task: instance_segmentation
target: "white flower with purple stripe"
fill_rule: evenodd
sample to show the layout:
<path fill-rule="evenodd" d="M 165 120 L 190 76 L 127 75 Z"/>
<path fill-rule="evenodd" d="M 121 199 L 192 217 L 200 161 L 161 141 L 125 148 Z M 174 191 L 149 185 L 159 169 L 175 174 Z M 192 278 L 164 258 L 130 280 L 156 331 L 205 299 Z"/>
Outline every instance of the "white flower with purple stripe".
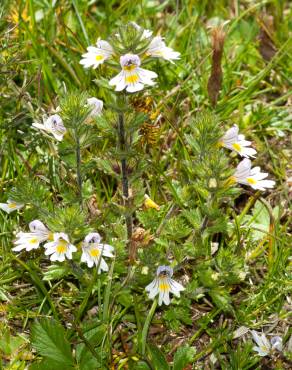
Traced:
<path fill-rule="evenodd" d="M 110 58 L 111 58 L 114 53 L 114 51 L 111 45 L 106 41 L 102 40 L 98 40 L 96 44 L 96 46 L 91 46 L 87 47 L 87 53 L 83 54 L 80 63 L 85 67 L 83 68 L 88 68 L 93 67 L 91 68 L 96 69 L 99 65 L 103 63 Z"/>
<path fill-rule="evenodd" d="M 251 332 L 254 342 L 258 345 L 253 347 L 253 350 L 257 352 L 259 356 L 263 357 L 271 355 L 275 350 L 276 350 L 280 352 L 283 350 L 282 338 L 278 336 L 276 336 L 272 337 L 270 341 L 269 341 L 264 333 L 263 332 L 260 336 L 256 331 L 252 330 Z"/>
<path fill-rule="evenodd" d="M 35 122 L 31 125 L 34 127 L 51 134 L 55 137 L 56 140 L 61 141 L 63 140 L 63 137 L 66 132 L 66 129 L 63 123 L 62 118 L 57 114 L 55 114 L 45 119 L 43 124 L 42 124 Z"/>
<path fill-rule="evenodd" d="M 156 73 L 142 68 L 140 67 L 141 61 L 138 55 L 131 54 L 127 54 L 120 57 L 120 63 L 122 70 L 118 75 L 111 79 L 109 83 L 111 86 L 115 86 L 115 91 L 121 91 L 125 89 L 126 91 L 131 93 L 139 91 L 143 89 L 144 85 L 148 85 L 152 86 L 156 83 L 152 80 L 158 77 Z"/>
<path fill-rule="evenodd" d="M 17 210 L 21 209 L 24 205 L 16 202 L 13 200 L 9 199 L 8 198 L 7 203 L 0 203 L 0 209 L 1 209 L 7 213 L 9 214 L 14 211 Z"/>
<path fill-rule="evenodd" d="M 72 259 L 72 253 L 77 251 L 76 247 L 70 243 L 68 235 L 62 232 L 60 233 L 54 233 L 53 236 L 53 241 L 45 244 L 44 246 L 46 250 L 44 255 L 50 255 L 50 260 L 53 261 L 57 261 L 62 262 L 66 259 L 64 258 L 71 259 Z"/>
<path fill-rule="evenodd" d="M 109 269 L 107 264 L 102 257 L 106 257 L 113 258 L 114 247 L 110 245 L 101 243 L 101 238 L 98 233 L 94 232 L 95 233 L 90 233 L 86 236 L 82 245 L 82 251 L 81 262 L 87 263 L 87 267 L 91 268 L 95 265 L 98 269 L 98 274 L 102 271 L 108 271 Z"/>
<path fill-rule="evenodd" d="M 247 157 L 239 163 L 235 172 L 233 176 L 232 175 L 232 180 L 240 184 L 252 186 L 251 187 L 256 190 L 260 190 L 264 191 L 267 188 L 273 188 L 276 182 L 272 180 L 265 180 L 269 173 L 262 173 L 259 167 L 251 168 L 251 162 Z"/>
<path fill-rule="evenodd" d="M 13 242 L 15 247 L 11 250 L 15 252 L 19 252 L 25 249 L 26 251 L 30 251 L 33 249 L 37 249 L 40 245 L 40 243 L 50 239 L 52 236 L 52 234 L 42 222 L 38 220 L 33 220 L 35 221 L 30 222 L 29 226 L 30 232 L 20 232 L 16 234 L 17 239 Z"/>
<path fill-rule="evenodd" d="M 148 285 L 147 285 L 145 289 L 148 293 L 150 299 L 154 299 L 155 295 L 159 295 L 158 302 L 159 305 L 163 304 L 170 305 L 170 300 L 169 293 L 173 293 L 176 297 L 180 297 L 180 292 L 185 289 L 181 284 L 172 279 L 173 270 L 170 266 L 166 266 L 162 265 L 164 266 L 159 266 L 157 270 L 155 279 Z"/>
<path fill-rule="evenodd" d="M 237 125 L 235 125 L 229 129 L 221 139 L 220 142 L 224 147 L 236 152 L 242 156 L 243 157 L 249 158 L 250 157 L 254 157 L 256 153 L 257 153 L 255 149 L 248 147 L 252 144 L 251 143 L 250 141 L 245 140 L 245 136 L 241 134 L 239 134 L 239 129 Z"/>
<path fill-rule="evenodd" d="M 173 60 L 177 60 L 180 59 L 180 53 L 175 51 L 171 48 L 166 46 L 164 39 L 160 36 L 155 36 L 151 41 L 146 51 L 146 55 L 151 57 L 158 58 L 162 58 L 174 64 Z"/>

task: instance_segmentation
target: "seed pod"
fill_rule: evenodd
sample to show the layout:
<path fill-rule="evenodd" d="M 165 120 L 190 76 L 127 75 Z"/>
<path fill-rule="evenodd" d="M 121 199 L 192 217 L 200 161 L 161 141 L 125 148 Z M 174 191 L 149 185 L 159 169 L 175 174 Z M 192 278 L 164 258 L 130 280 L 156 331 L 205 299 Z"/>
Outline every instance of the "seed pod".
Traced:
<path fill-rule="evenodd" d="M 213 53 L 212 56 L 212 62 L 211 75 L 208 81 L 208 93 L 212 106 L 216 106 L 219 94 L 222 84 L 223 75 L 221 66 L 221 62 L 223 53 L 225 37 L 226 35 L 223 29 L 223 26 L 219 26 L 213 28 L 211 32 L 212 46 Z"/>

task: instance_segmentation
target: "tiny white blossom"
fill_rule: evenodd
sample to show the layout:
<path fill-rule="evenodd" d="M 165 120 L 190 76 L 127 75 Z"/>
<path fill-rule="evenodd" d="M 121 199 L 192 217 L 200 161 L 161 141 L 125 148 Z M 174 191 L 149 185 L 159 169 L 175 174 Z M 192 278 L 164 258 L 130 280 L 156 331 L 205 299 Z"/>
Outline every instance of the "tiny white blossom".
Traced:
<path fill-rule="evenodd" d="M 103 101 L 100 100 L 94 97 L 92 97 L 87 99 L 87 104 L 91 109 L 90 115 L 91 117 L 95 117 L 100 116 L 103 108 Z"/>
<path fill-rule="evenodd" d="M 148 293 L 150 299 L 152 299 L 159 294 L 158 304 L 160 305 L 163 303 L 169 305 L 170 302 L 169 293 L 173 293 L 175 296 L 180 297 L 180 291 L 183 291 L 185 289 L 182 285 L 171 278 L 173 274 L 173 269 L 168 266 L 159 266 L 157 270 L 155 279 L 148 285 L 147 285 L 145 289 Z"/>
<path fill-rule="evenodd" d="M 24 249 L 27 251 L 29 251 L 33 249 L 36 249 L 41 245 L 39 244 L 43 242 L 50 239 L 52 236 L 52 234 L 41 221 L 37 220 L 33 220 L 35 221 L 30 222 L 29 226 L 30 232 L 20 232 L 16 234 L 17 239 L 14 242 L 15 247 L 11 249 L 13 250 L 11 251 L 18 252 Z"/>
<path fill-rule="evenodd" d="M 220 141 L 224 147 L 225 147 L 238 153 L 243 157 L 253 157 L 257 153 L 255 149 L 248 147 L 252 144 L 251 143 L 250 141 L 246 141 L 244 135 L 239 134 L 239 129 L 237 125 L 235 125 L 229 129 L 221 139 Z"/>
<path fill-rule="evenodd" d="M 111 45 L 106 41 L 102 40 L 98 40 L 96 44 L 96 48 L 95 46 L 91 46 L 87 47 L 87 53 L 83 54 L 80 63 L 85 67 L 83 68 L 88 68 L 93 67 L 93 69 L 95 69 L 106 60 L 110 58 L 114 53 L 114 51 Z"/>
<path fill-rule="evenodd" d="M 166 46 L 166 45 L 161 36 L 155 36 L 151 41 L 146 51 L 146 55 L 152 57 L 158 58 L 162 58 L 174 64 L 173 60 L 177 60 L 180 59 L 180 53 L 175 51 L 171 48 Z"/>
<path fill-rule="evenodd" d="M 53 261 L 58 261 L 62 262 L 66 259 L 64 258 L 72 259 L 72 253 L 77 251 L 76 247 L 70 243 L 68 235 L 62 232 L 60 233 L 54 233 L 53 236 L 53 241 L 47 243 L 43 246 L 46 248 L 45 255 L 51 255 L 50 260 Z"/>
<path fill-rule="evenodd" d="M 152 31 L 147 29 L 143 29 L 143 32 L 141 38 L 142 40 L 151 37 L 152 33 L 153 33 Z M 142 27 L 138 25 L 138 24 L 134 22 L 130 22 L 130 24 L 132 24 L 139 32 L 142 28 Z"/>
<path fill-rule="evenodd" d="M 263 190 L 263 191 L 267 188 L 273 188 L 276 182 L 272 180 L 264 180 L 268 175 L 268 173 L 264 173 L 260 172 L 260 167 L 251 168 L 251 161 L 246 158 L 239 163 L 235 172 L 232 178 L 236 182 L 244 185 L 248 185 L 257 190 Z"/>
<path fill-rule="evenodd" d="M 82 247 L 82 251 L 81 262 L 87 263 L 88 267 L 91 268 L 95 265 L 98 267 L 98 274 L 102 271 L 108 271 L 108 265 L 102 257 L 114 257 L 113 253 L 114 249 L 111 245 L 101 243 L 101 236 L 97 233 L 89 233 L 85 238 Z"/>
<path fill-rule="evenodd" d="M 270 341 L 267 338 L 263 332 L 260 336 L 256 331 L 252 330 L 253 331 L 251 331 L 254 342 L 258 345 L 253 347 L 253 350 L 257 352 L 259 356 L 264 357 L 270 355 L 275 350 L 277 350 L 281 352 L 283 348 L 282 342 L 282 338 L 278 336 L 272 337 Z"/>
<path fill-rule="evenodd" d="M 1 209 L 7 213 L 9 213 L 9 214 L 14 211 L 17 210 L 21 209 L 24 205 L 16 202 L 8 198 L 7 203 L 0 203 L 0 209 Z"/>
<path fill-rule="evenodd" d="M 157 77 L 157 73 L 144 69 L 140 68 L 141 61 L 138 55 L 131 54 L 127 54 L 120 57 L 120 62 L 122 70 L 119 74 L 110 80 L 109 84 L 112 86 L 116 86 L 115 91 L 121 91 L 125 89 L 131 93 L 139 91 L 143 89 L 145 84 L 146 85 L 154 86 L 155 82 L 151 80 Z"/>
<path fill-rule="evenodd" d="M 63 137 L 66 132 L 66 128 L 64 126 L 62 119 L 58 114 L 55 114 L 45 119 L 43 124 L 42 124 L 35 122 L 31 125 L 34 127 L 49 133 L 53 135 L 54 136 L 56 140 L 61 141 L 63 140 Z"/>

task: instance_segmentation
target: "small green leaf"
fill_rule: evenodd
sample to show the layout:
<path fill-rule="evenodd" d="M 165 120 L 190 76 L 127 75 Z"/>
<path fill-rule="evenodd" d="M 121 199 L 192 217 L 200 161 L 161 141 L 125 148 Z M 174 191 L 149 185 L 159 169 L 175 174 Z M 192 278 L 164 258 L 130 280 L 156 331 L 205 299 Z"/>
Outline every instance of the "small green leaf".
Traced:
<path fill-rule="evenodd" d="M 150 368 L 147 364 L 146 362 L 141 361 L 137 362 L 134 366 L 133 364 L 133 370 L 150 370 Z"/>
<path fill-rule="evenodd" d="M 31 340 L 32 344 L 36 349 L 42 356 L 59 364 L 59 367 L 62 366 L 62 369 L 69 369 L 73 367 L 73 359 L 69 342 L 67 341 L 65 331 L 63 327 L 53 319 L 44 318 L 39 321 L 35 322 L 32 326 L 31 333 Z"/>
<path fill-rule="evenodd" d="M 155 370 L 169 370 L 170 368 L 166 360 L 164 355 L 160 349 L 156 346 L 152 344 L 149 344 L 148 347 L 148 351 L 151 363 Z"/>
<path fill-rule="evenodd" d="M 196 352 L 196 349 L 187 345 L 180 347 L 176 352 L 174 356 L 174 359 L 173 370 L 182 370 L 184 369 L 186 365 L 190 364 L 193 360 L 193 358 Z"/>
<path fill-rule="evenodd" d="M 212 299 L 216 306 L 224 311 L 230 311 L 232 307 L 231 306 L 231 298 L 228 292 L 222 288 L 218 287 L 211 290 L 208 293 Z"/>
<path fill-rule="evenodd" d="M 48 267 L 48 271 L 44 273 L 44 275 L 43 280 L 48 281 L 58 279 L 60 279 L 67 275 L 70 271 L 69 267 L 65 265 L 52 265 Z"/>

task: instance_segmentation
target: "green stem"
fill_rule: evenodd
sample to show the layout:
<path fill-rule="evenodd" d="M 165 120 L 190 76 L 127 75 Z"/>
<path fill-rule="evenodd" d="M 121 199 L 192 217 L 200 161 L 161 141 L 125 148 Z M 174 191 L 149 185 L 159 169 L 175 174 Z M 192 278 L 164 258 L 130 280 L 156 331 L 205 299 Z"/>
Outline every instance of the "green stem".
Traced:
<path fill-rule="evenodd" d="M 88 302 L 89 299 L 92 293 L 92 290 L 94 286 L 97 276 L 97 269 L 94 269 L 93 276 L 91 282 L 87 288 L 86 294 L 82 302 L 76 315 L 75 322 L 78 323 L 82 317 L 85 310 L 87 306 Z"/>
<path fill-rule="evenodd" d="M 80 142 L 79 137 L 75 129 L 76 148 L 76 166 L 77 180 L 78 190 L 79 200 L 81 208 L 83 208 L 83 203 L 82 188 L 82 184 L 81 165 L 81 157 Z"/>
<path fill-rule="evenodd" d="M 146 348 L 146 344 L 149 327 L 156 309 L 157 305 L 157 299 L 154 299 L 153 303 L 145 321 L 142 331 L 141 338 L 141 352 L 142 356 L 145 356 Z"/>
<path fill-rule="evenodd" d="M 77 17 L 77 18 L 82 30 L 82 32 L 87 43 L 87 45 L 90 45 L 90 43 L 88 35 L 80 14 L 76 4 L 75 1 L 76 0 L 72 0 L 72 4 Z"/>
<path fill-rule="evenodd" d="M 103 307 L 103 322 L 106 323 L 108 322 L 109 316 L 109 303 L 111 290 L 113 273 L 115 261 L 114 259 L 113 261 L 108 275 L 109 279 L 105 292 Z"/>
<path fill-rule="evenodd" d="M 82 331 L 78 326 L 73 323 L 73 326 L 76 331 L 77 331 L 78 335 L 81 339 L 85 345 L 96 359 L 99 360 L 100 360 L 100 358 L 98 354 L 95 350 L 94 346 L 87 340 Z"/>
<path fill-rule="evenodd" d="M 125 218 L 127 230 L 127 245 L 129 252 L 129 258 L 132 263 L 135 259 L 135 254 L 131 247 L 131 241 L 133 229 L 132 213 L 130 209 L 129 192 L 129 184 L 127 170 L 126 154 L 128 150 L 127 141 L 126 142 L 125 123 L 124 112 L 120 111 L 118 115 L 118 133 L 120 149 L 123 153 L 123 156 L 121 160 L 122 184 L 122 188 L 126 211 L 125 214 Z"/>

